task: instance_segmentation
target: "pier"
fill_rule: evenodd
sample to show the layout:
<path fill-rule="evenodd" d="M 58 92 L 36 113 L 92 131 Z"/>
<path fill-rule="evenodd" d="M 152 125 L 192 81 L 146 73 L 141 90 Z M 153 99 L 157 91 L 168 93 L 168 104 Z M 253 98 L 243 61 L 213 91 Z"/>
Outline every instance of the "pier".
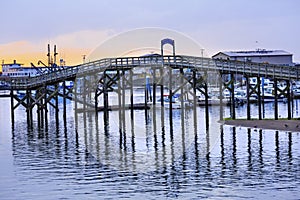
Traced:
<path fill-rule="evenodd" d="M 106 116 L 111 109 L 121 111 L 125 109 L 145 109 L 145 113 L 151 107 L 157 107 L 159 103 L 160 106 L 166 108 L 165 102 L 162 99 L 166 96 L 172 99 L 175 94 L 180 94 L 180 104 L 182 109 L 187 107 L 192 108 L 198 106 L 198 98 L 196 94 L 198 92 L 204 96 L 204 102 L 206 119 L 208 125 L 209 87 L 213 87 L 209 80 L 212 75 L 217 81 L 217 85 L 219 88 L 219 105 L 222 107 L 224 103 L 223 92 L 226 89 L 230 91 L 231 105 L 231 110 L 230 117 L 236 120 L 235 107 L 235 76 L 242 76 L 246 80 L 247 106 L 247 120 L 252 119 L 250 108 L 250 96 L 254 94 L 257 95 L 258 112 L 258 120 L 263 119 L 262 110 L 263 103 L 260 78 L 268 78 L 274 80 L 274 120 L 279 119 L 278 112 L 278 102 L 279 96 L 287 99 L 288 111 L 288 119 L 292 119 L 292 105 L 291 82 L 299 79 L 300 70 L 298 68 L 289 66 L 255 63 L 247 61 L 243 62 L 182 55 L 175 55 L 175 50 L 173 55 L 153 55 L 137 57 L 106 58 L 70 67 L 56 69 L 46 73 L 33 77 L 25 77 L 17 78 L 0 76 L 0 81 L 5 84 L 0 87 L 0 90 L 6 90 L 10 93 L 1 95 L 1 97 L 11 97 L 11 117 L 14 122 L 14 110 L 20 106 L 24 106 L 26 110 L 28 125 L 32 125 L 33 111 L 35 107 L 38 122 L 42 128 L 47 122 L 49 106 L 55 109 L 57 121 L 59 114 L 58 97 L 62 97 L 63 101 L 63 116 L 66 117 L 66 99 L 74 101 L 76 111 L 84 112 L 93 110 L 96 112 L 103 111 Z M 133 102 L 135 94 L 134 89 L 135 85 L 144 89 L 144 100 L 142 104 Z M 110 105 L 109 97 L 114 92 L 117 105 Z M 174 108 L 174 102 L 170 100 L 167 108 L 171 116 Z M 258 81 L 254 86 L 250 84 L 250 78 L 256 77 Z M 277 85 L 278 81 L 285 82 L 285 87 L 280 89 Z M 74 82 L 74 87 L 66 87 L 66 81 L 70 81 Z M 24 95 L 20 96 L 16 95 L 16 91 L 24 91 Z M 188 100 L 191 106 L 187 106 L 185 96 L 189 96 Z M 220 112 L 220 119 L 223 119 L 223 114 Z M 132 113 L 131 118 L 135 118 Z M 160 102 L 156 101 L 160 98 Z"/>

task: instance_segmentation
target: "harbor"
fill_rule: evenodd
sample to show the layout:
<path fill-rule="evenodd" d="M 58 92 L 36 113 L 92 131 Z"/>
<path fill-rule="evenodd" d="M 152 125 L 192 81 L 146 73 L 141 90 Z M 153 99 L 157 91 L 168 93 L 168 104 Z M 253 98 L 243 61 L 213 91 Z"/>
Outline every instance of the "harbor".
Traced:
<path fill-rule="evenodd" d="M 103 127 L 104 112 L 100 112 L 97 121 L 94 113 L 88 113 L 85 119 L 84 113 L 79 114 L 76 129 L 74 115 L 68 115 L 66 125 L 63 121 L 55 122 L 55 110 L 49 110 L 49 119 L 48 128 L 38 128 L 36 118 L 32 129 L 28 129 L 27 121 L 22 107 L 18 107 L 15 111 L 15 121 L 13 130 L 11 126 L 10 111 L 9 106 L 10 102 L 9 98 L 1 98 L 1 126 L 0 145 L 2 162 L 0 176 L 6 177 L 6 181 L 1 183 L 1 194 L 12 199 L 27 198 L 34 199 L 45 198 L 44 193 L 50 194 L 49 199 L 58 199 L 67 196 L 71 198 L 96 198 L 101 195 L 110 198 L 132 198 L 152 195 L 155 190 L 155 196 L 165 196 L 169 198 L 197 198 L 201 197 L 216 198 L 224 198 L 224 193 L 228 198 L 251 197 L 267 198 L 271 196 L 288 199 L 298 199 L 298 172 L 300 139 L 298 133 L 281 130 L 266 130 L 259 127 L 245 128 L 239 126 L 235 127 L 219 124 L 219 107 L 215 106 L 209 108 L 209 128 L 205 125 L 204 107 L 197 107 L 197 124 L 194 123 L 193 111 L 178 109 L 173 110 L 173 128 L 170 127 L 168 111 L 161 122 L 161 110 L 150 110 L 147 116 L 142 110 L 134 110 L 135 121 L 125 121 L 125 129 L 120 130 L 119 111 L 110 111 L 107 123 Z M 286 118 L 287 104 L 280 103 L 279 114 Z M 269 102 L 265 112 L 267 118 L 272 117 L 273 108 Z M 240 106 L 237 110 L 237 117 L 245 117 L 245 106 Z M 70 100 L 67 104 L 67 111 L 73 113 L 74 105 Z M 230 110 L 227 105 L 224 109 L 224 116 L 229 116 Z M 251 104 L 252 110 L 257 110 L 257 105 Z M 126 110 L 125 115 L 130 117 L 130 110 Z M 293 115 L 298 118 L 300 114 L 295 111 Z M 34 192 L 32 188 L 39 188 L 39 190 Z M 77 188 L 76 193 L 70 188 Z M 59 117 L 64 118 L 61 111 Z"/>
<path fill-rule="evenodd" d="M 3 64 L 4 75 L 0 76 L 1 89 L 0 125 L 2 129 L 0 136 L 0 157 L 4 164 L 0 174 L 7 182 L 0 184 L 0 194 L 6 199 L 39 199 L 43 198 L 56 199 L 72 198 L 138 199 L 142 197 L 149 199 L 160 197 L 170 199 L 197 199 L 202 198 L 221 199 L 260 198 L 297 199 L 299 195 L 299 174 L 300 130 L 299 67 L 291 61 L 292 55 L 284 51 L 266 50 L 227 52 L 221 52 L 212 57 L 195 56 L 175 54 L 175 40 L 168 38 L 160 40 L 161 47 L 160 52 L 137 56 L 130 56 L 103 58 L 73 66 L 58 65 L 56 61 L 56 45 L 52 54 L 48 45 L 48 64 L 41 68 L 34 66 L 25 70 L 15 61 L 9 64 Z M 255 62 L 256 57 L 264 57 L 269 62 Z M 165 54 L 164 47 L 172 47 L 172 52 Z M 239 61 L 244 58 L 247 53 L 248 59 Z"/>
<path fill-rule="evenodd" d="M 3 95 L 0 99 L 1 107 L 1 116 L 0 155 L 6 166 L 0 173 L 1 177 L 6 176 L 6 184 L 1 184 L 2 196 L 18 199 L 22 198 L 35 199 L 44 198 L 44 192 L 51 194 L 51 198 L 59 199 L 65 196 L 72 198 L 95 198 L 101 196 L 108 198 L 137 198 L 153 194 L 169 198 L 224 198 L 224 194 L 230 198 L 237 199 L 242 196 L 252 198 L 254 193 L 261 198 L 273 196 L 281 198 L 294 199 L 298 198 L 299 172 L 298 168 L 300 147 L 299 143 L 300 119 L 299 109 L 300 101 L 293 93 L 296 89 L 298 73 L 297 69 L 280 66 L 268 73 L 269 66 L 260 71 L 263 66 L 256 63 L 247 63 L 251 68 L 251 74 L 255 79 L 246 76 L 244 84 L 236 85 L 244 80 L 234 78 L 239 73 L 244 76 L 248 69 L 244 63 L 215 60 L 199 58 L 192 57 L 176 56 L 140 57 L 107 59 L 59 70 L 31 77 L 2 77 Z M 279 90 L 270 94 L 273 98 L 268 98 L 267 89 Z M 31 192 L 37 186 L 43 193 Z M 259 79 L 261 74 L 271 79 Z M 77 188 L 75 193 L 67 188 Z M 296 82 L 290 82 L 291 77 Z M 161 67 L 162 63 L 168 67 Z M 148 73 L 137 73 L 141 71 Z"/>
<path fill-rule="evenodd" d="M 120 200 L 244 200 L 299 200 L 300 194 L 300 59 L 299 36 L 300 2 L 294 0 L 280 1 L 220 1 L 191 0 L 183 1 L 158 0 L 146 1 L 104 1 L 18 0 L 14 1 L 1 1 L 0 80 L 0 200 Z"/>

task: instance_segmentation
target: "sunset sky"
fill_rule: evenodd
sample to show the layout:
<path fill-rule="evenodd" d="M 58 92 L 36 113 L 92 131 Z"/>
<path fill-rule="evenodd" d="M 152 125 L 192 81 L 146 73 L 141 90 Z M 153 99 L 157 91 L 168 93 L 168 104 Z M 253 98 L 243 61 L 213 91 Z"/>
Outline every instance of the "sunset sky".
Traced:
<path fill-rule="evenodd" d="M 50 0 L 37 1 L 33 0 L 2 0 L 1 5 L 0 60 L 5 63 L 11 63 L 15 59 L 26 66 L 30 66 L 30 62 L 36 64 L 38 60 L 47 61 L 47 44 L 50 43 L 53 51 L 53 45 L 57 44 L 58 58 L 63 58 L 68 66 L 82 63 L 82 55 L 88 55 L 103 42 L 123 32 L 146 27 L 153 27 L 176 31 L 187 36 L 201 45 L 207 56 L 211 56 L 220 51 L 236 50 L 273 49 L 282 49 L 294 54 L 294 62 L 300 62 L 300 29 L 299 25 L 300 13 L 300 1 L 294 0 L 254 0 L 250 1 L 238 0 L 188 0 L 184 1 L 164 0 L 141 1 L 135 0 Z M 118 44 L 125 46 L 129 42 L 125 41 Z M 120 56 L 117 51 L 118 47 L 114 47 L 116 51 L 116 56 Z"/>

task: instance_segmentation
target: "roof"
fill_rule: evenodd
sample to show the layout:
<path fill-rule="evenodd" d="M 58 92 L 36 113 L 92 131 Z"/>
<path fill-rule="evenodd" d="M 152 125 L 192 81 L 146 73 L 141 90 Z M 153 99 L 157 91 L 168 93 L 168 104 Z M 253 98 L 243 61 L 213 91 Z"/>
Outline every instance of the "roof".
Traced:
<path fill-rule="evenodd" d="M 7 64 L 2 64 L 2 66 L 20 66 L 24 64 L 19 63 L 9 63 Z"/>
<path fill-rule="evenodd" d="M 292 56 L 292 54 L 283 50 L 272 50 L 258 49 L 254 51 L 228 51 L 220 52 L 212 57 L 219 55 L 221 53 L 226 55 L 230 57 L 249 57 L 266 56 Z"/>

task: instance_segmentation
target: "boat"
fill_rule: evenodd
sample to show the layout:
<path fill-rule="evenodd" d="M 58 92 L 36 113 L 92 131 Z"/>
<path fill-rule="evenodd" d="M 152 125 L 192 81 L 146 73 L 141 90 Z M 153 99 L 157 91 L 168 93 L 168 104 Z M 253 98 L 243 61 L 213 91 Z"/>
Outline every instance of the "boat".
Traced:
<path fill-rule="evenodd" d="M 180 109 L 182 108 L 181 95 L 179 94 L 175 94 L 173 95 L 171 101 L 170 99 L 170 95 L 168 94 L 164 94 L 162 99 L 160 98 L 159 97 L 156 103 L 156 104 L 158 107 L 161 106 L 161 102 L 163 99 L 163 107 L 169 109 L 171 106 L 172 103 L 172 109 Z M 185 108 L 188 107 L 192 107 L 193 103 L 191 101 L 185 100 L 183 102 Z"/>
<path fill-rule="evenodd" d="M 180 109 L 181 107 L 181 103 L 177 97 L 172 96 L 171 100 L 170 101 L 169 95 L 164 95 L 163 100 L 163 104 L 165 108 L 170 108 L 171 105 L 170 105 L 172 102 L 172 109 Z M 158 99 L 158 102 L 162 102 L 161 101 L 161 99 Z M 158 104 L 161 105 L 160 103 Z"/>
<path fill-rule="evenodd" d="M 26 96 L 26 90 L 17 90 L 17 94 L 19 97 L 23 97 Z M 31 91 L 31 95 L 33 95 L 33 97 L 36 93 L 36 91 Z"/>
<path fill-rule="evenodd" d="M 300 97 L 300 82 L 298 81 L 296 81 L 292 83 L 292 90 L 291 90 L 293 98 L 299 99 Z"/>
<path fill-rule="evenodd" d="M 265 87 L 261 96 L 262 100 L 265 102 L 274 102 L 275 100 L 275 95 L 274 88 L 272 87 L 267 87 L 266 89 Z M 285 101 L 286 98 L 284 96 L 280 95 L 281 96 L 278 96 L 277 100 L 280 101 Z"/>

